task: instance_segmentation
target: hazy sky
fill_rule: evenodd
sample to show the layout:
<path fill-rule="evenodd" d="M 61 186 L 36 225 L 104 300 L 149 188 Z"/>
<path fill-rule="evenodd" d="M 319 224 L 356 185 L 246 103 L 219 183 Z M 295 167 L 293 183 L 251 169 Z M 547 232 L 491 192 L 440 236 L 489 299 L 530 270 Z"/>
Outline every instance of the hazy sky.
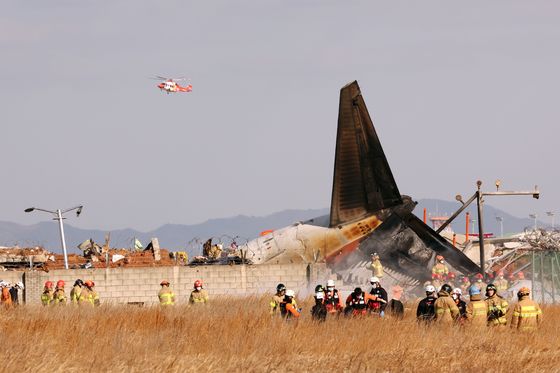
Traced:
<path fill-rule="evenodd" d="M 109 229 L 129 227 L 147 231 L 166 223 L 188 224 L 239 214 L 262 215 L 289 208 L 322 208 L 330 205 L 339 88 L 357 78 L 401 192 L 419 198 L 453 199 L 456 193 L 471 194 L 479 177 L 492 190 L 495 178 L 501 178 L 505 189 L 530 189 L 537 183 L 543 193 L 539 202 L 528 198 L 493 198 L 490 203 L 518 216 L 560 209 L 557 147 L 559 142 L 560 32 L 560 4 L 556 1 L 407 1 L 218 1 L 118 1 L 3 1 L 0 16 L 0 89 L 2 138 L 0 219 L 27 224 L 49 219 L 47 215 L 23 213 L 23 209 L 32 205 L 49 209 L 85 204 L 83 216 L 67 220 L 77 227 Z M 160 94 L 152 75 L 189 76 L 194 87 L 192 94 Z"/>

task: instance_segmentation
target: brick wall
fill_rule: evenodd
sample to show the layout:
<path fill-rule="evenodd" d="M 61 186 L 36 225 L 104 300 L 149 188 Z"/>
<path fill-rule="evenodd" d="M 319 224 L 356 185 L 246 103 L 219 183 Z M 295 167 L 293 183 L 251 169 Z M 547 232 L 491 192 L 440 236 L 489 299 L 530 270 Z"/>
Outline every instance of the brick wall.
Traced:
<path fill-rule="evenodd" d="M 79 278 L 85 281 L 89 279 L 94 281 L 102 302 L 119 303 L 142 302 L 146 304 L 157 303 L 157 294 L 160 288 L 160 282 L 165 279 L 170 281 L 178 302 L 186 302 L 196 279 L 204 281 L 204 287 L 211 295 L 244 295 L 268 293 L 274 292 L 276 285 L 280 282 L 284 283 L 289 289 L 308 292 L 317 283 L 326 281 L 330 276 L 330 272 L 324 264 L 308 265 L 304 264 L 283 264 L 279 265 L 263 265 L 207 266 L 189 267 L 181 266 L 159 267 L 60 270 L 53 270 L 47 273 L 39 271 L 25 272 L 23 279 L 25 287 L 24 298 L 28 304 L 40 304 L 40 297 L 45 281 L 50 280 L 54 282 L 61 280 L 66 281 L 66 291 L 68 295 L 75 280 Z"/>

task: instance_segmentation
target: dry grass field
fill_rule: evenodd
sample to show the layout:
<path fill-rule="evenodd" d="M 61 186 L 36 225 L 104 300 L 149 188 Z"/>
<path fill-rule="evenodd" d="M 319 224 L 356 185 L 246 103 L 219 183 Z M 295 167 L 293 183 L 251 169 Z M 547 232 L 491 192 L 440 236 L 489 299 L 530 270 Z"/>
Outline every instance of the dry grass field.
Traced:
<path fill-rule="evenodd" d="M 199 371 L 268 371 L 363 371 L 396 372 L 502 372 L 560 371 L 560 307 L 544 307 L 544 325 L 538 333 L 522 333 L 505 329 L 472 329 L 465 327 L 422 327 L 415 325 L 413 305 L 403 321 L 387 319 L 332 319 L 322 324 L 313 323 L 309 314 L 310 302 L 305 302 L 303 315 L 298 322 L 284 322 L 270 317 L 267 312 L 267 298 L 249 298 L 243 299 L 214 301 L 210 306 L 192 307 L 181 306 L 163 310 L 158 307 L 104 306 L 97 309 L 24 307 L 0 312 L 0 339 L 4 348 L 4 359 L 0 370 L 10 372 L 62 371 L 69 372 Z"/>

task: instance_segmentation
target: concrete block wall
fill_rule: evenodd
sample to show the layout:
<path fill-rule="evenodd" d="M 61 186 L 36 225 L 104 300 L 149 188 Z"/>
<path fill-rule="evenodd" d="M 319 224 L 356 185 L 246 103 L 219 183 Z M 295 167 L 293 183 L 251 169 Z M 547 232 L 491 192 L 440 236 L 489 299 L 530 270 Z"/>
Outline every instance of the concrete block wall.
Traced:
<path fill-rule="evenodd" d="M 68 296 L 75 280 L 79 278 L 83 280 L 94 280 L 102 303 L 118 303 L 141 302 L 148 304 L 157 303 L 157 294 L 160 288 L 160 282 L 165 279 L 170 281 L 178 303 L 187 302 L 195 280 L 199 279 L 204 282 L 204 287 L 211 295 L 245 295 L 269 293 L 274 292 L 276 285 L 280 282 L 284 283 L 288 288 L 298 291 L 314 287 L 316 283 L 324 281 L 332 275 L 324 264 L 279 264 L 277 265 L 261 265 L 207 266 L 189 267 L 181 266 L 159 267 L 92 269 L 54 270 L 47 273 L 39 271 L 25 272 L 23 279 L 25 287 L 24 298 L 27 304 L 39 304 L 44 284 L 47 280 L 53 281 L 64 280 L 66 284 L 66 291 Z"/>

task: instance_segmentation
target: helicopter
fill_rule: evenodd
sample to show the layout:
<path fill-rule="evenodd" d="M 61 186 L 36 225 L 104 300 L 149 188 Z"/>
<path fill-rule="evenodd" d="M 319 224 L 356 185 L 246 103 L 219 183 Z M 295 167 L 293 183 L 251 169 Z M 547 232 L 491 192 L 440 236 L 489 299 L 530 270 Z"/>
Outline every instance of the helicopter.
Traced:
<path fill-rule="evenodd" d="M 192 92 L 192 84 L 185 85 L 187 86 L 182 86 L 177 83 L 179 81 L 185 81 L 189 79 L 183 77 L 175 78 L 168 78 L 160 76 L 157 76 L 153 79 L 162 80 L 164 81 L 157 85 L 157 86 L 161 91 L 165 91 L 168 95 L 169 93 L 186 92 Z"/>

